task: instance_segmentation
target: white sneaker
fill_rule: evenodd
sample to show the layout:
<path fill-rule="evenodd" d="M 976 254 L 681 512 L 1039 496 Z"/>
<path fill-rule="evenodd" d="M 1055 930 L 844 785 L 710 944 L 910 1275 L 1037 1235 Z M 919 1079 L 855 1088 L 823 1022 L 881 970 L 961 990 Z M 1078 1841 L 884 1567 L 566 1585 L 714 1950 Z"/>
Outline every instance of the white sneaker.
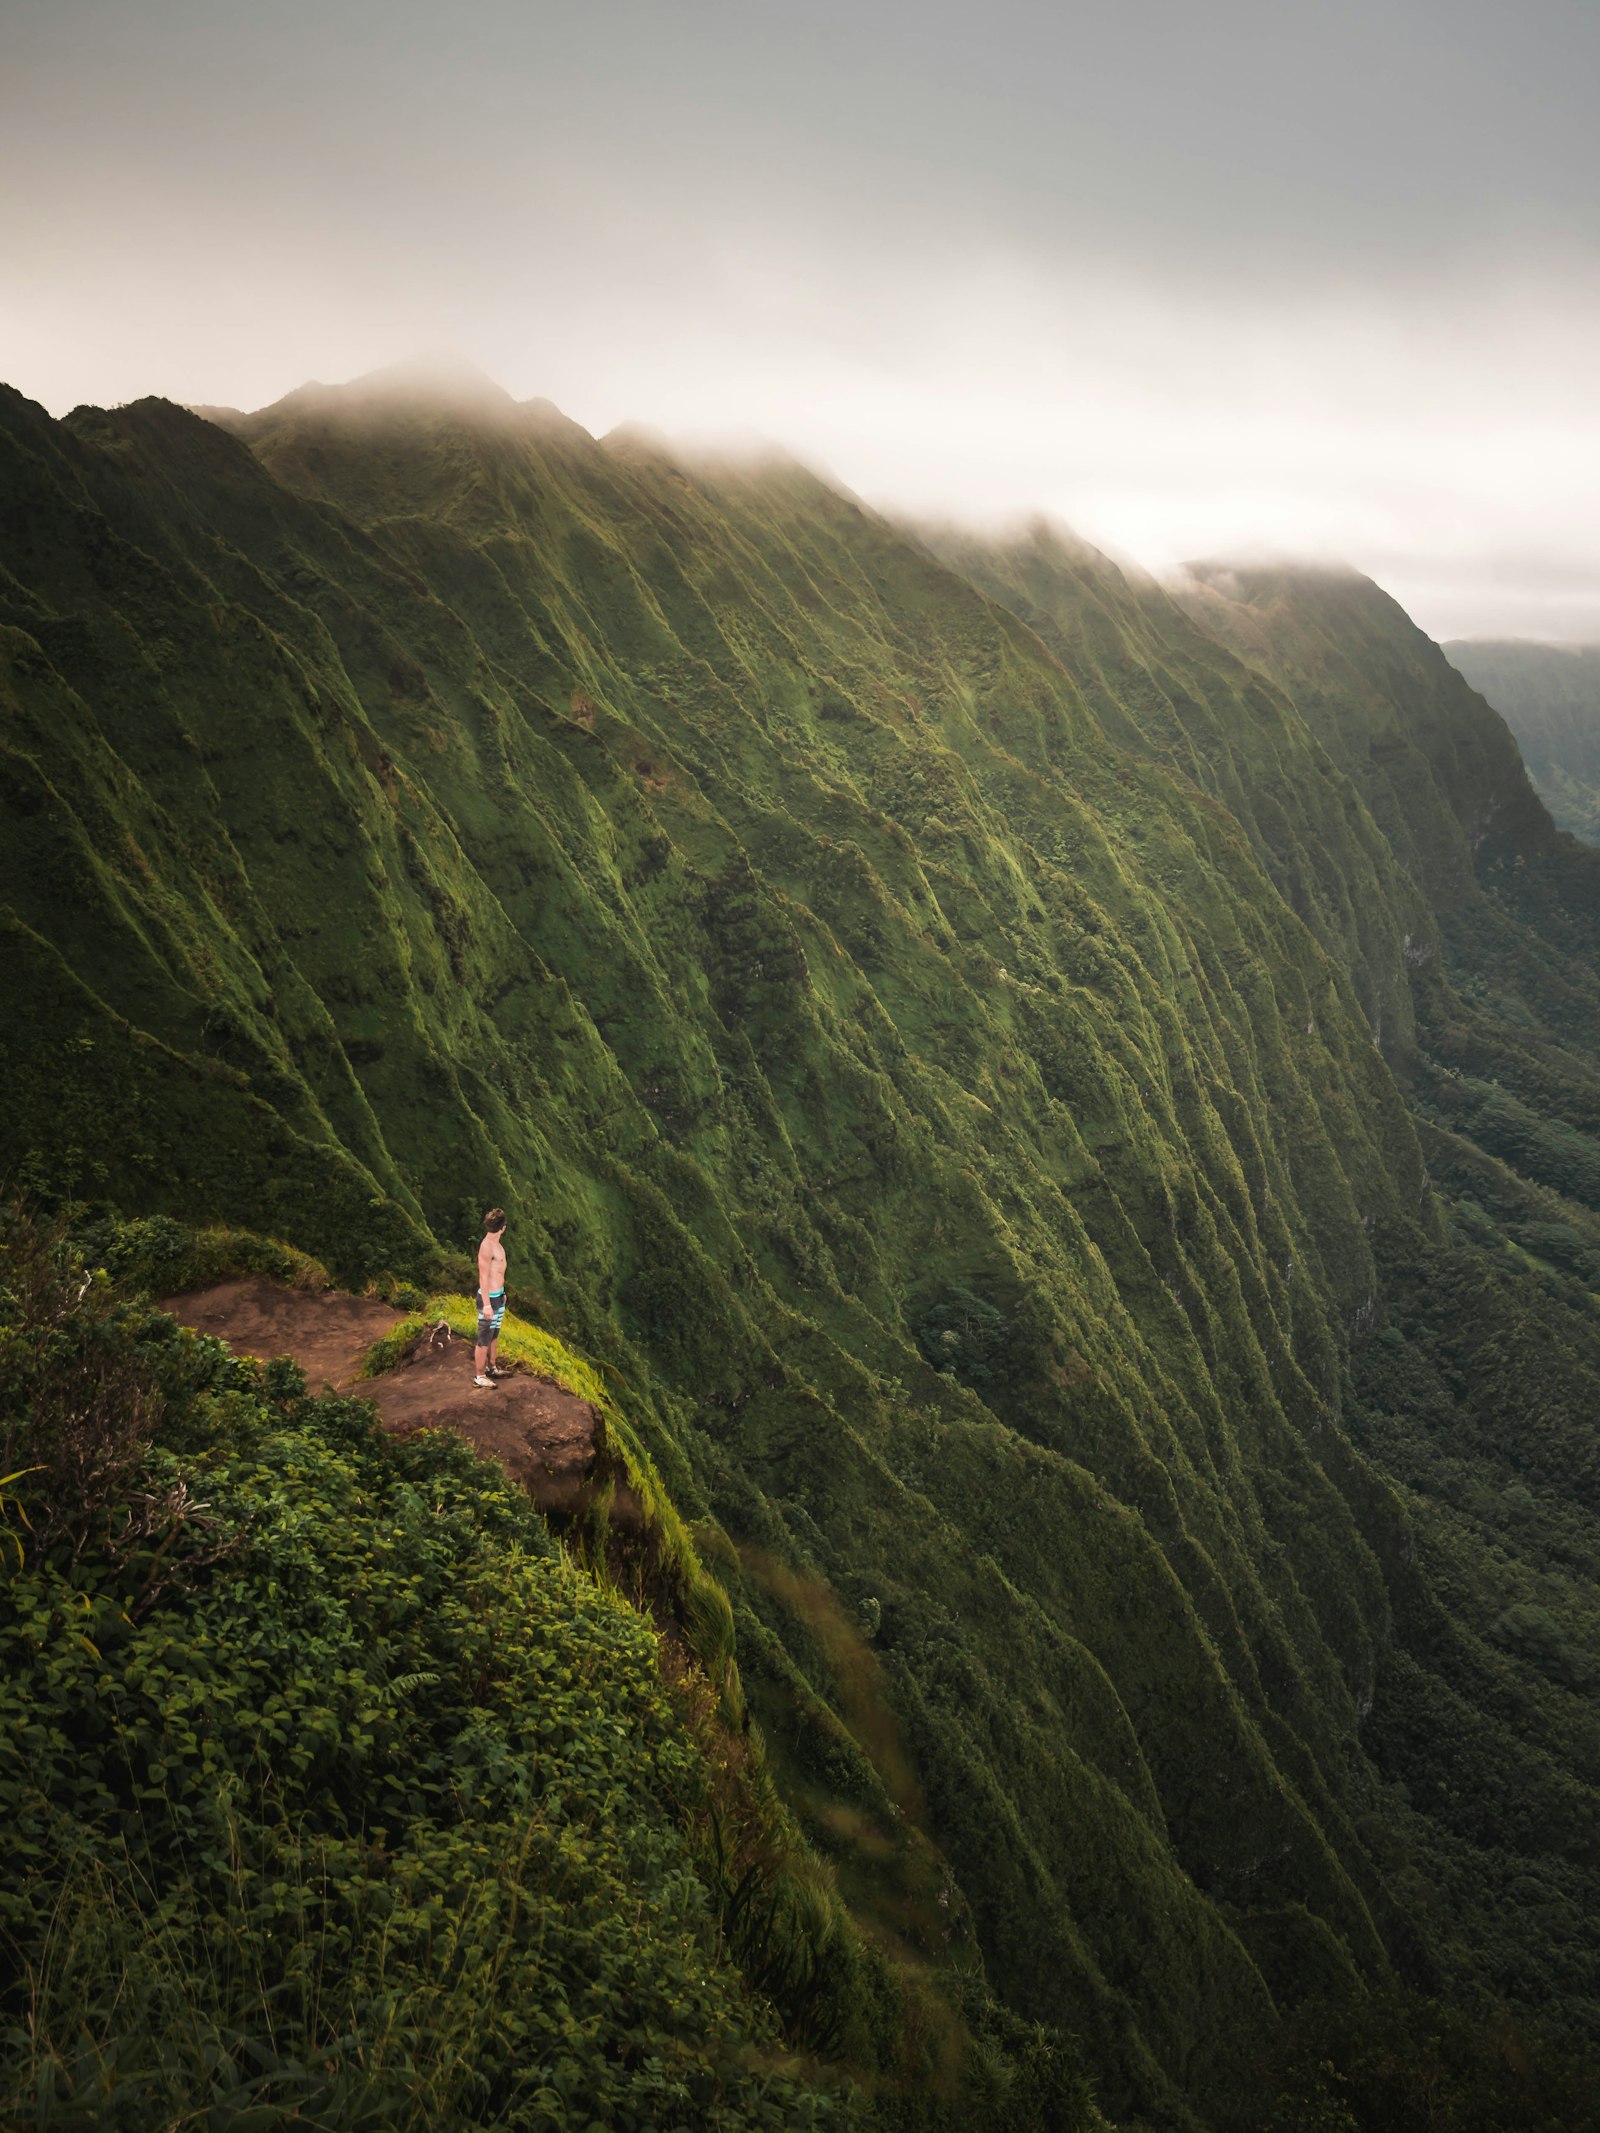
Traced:
<path fill-rule="evenodd" d="M 479 1374 L 474 1377 L 474 1386 L 492 1389 L 496 1382 L 493 1378 Z"/>

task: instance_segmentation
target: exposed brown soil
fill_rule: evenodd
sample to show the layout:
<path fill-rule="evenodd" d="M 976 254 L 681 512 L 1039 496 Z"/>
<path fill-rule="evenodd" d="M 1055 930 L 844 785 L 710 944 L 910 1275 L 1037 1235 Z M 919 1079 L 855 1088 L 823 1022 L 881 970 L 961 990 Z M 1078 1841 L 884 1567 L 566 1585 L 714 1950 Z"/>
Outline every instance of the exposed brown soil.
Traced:
<path fill-rule="evenodd" d="M 221 1338 L 241 1353 L 263 1360 L 287 1354 L 300 1364 L 313 1391 L 350 1389 L 368 1350 L 402 1315 L 379 1301 L 338 1292 L 288 1289 L 251 1275 L 162 1301 L 162 1308 L 173 1313 L 185 1327 Z"/>
<path fill-rule="evenodd" d="M 355 1393 L 376 1403 L 384 1429 L 399 1437 L 421 1429 L 450 1428 L 526 1487 L 540 1507 L 557 1514 L 580 1514 L 593 1500 L 597 1478 L 596 1413 L 591 1404 L 547 1380 L 517 1370 L 489 1390 L 474 1387 L 472 1346 L 442 1330 L 417 1342 L 400 1366 L 371 1380 L 358 1376 L 366 1353 L 402 1316 L 381 1302 L 340 1293 L 285 1289 L 259 1277 L 243 1277 L 163 1301 L 184 1326 L 222 1338 L 239 1352 L 260 1359 L 289 1355 L 305 1370 L 310 1389 Z M 618 1486 L 611 1516 L 619 1524 L 636 1522 L 641 1512 L 630 1490 Z"/>

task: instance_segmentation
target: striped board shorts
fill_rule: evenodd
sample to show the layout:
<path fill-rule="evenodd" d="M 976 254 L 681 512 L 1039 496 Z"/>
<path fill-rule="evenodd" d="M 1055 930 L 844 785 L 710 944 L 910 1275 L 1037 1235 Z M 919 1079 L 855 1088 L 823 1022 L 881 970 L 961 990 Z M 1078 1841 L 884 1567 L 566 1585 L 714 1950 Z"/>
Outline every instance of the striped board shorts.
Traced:
<path fill-rule="evenodd" d="M 477 1322 L 476 1343 L 480 1347 L 489 1345 L 499 1334 L 505 1311 L 505 1291 L 489 1292 L 487 1312 L 481 1311 Z"/>

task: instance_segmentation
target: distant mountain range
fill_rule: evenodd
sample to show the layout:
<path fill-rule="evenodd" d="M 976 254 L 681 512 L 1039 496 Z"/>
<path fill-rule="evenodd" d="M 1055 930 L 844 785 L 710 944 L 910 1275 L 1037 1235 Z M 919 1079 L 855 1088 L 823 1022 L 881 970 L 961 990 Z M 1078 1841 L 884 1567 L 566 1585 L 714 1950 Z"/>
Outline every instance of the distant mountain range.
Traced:
<path fill-rule="evenodd" d="M 1518 740 L 1531 777 L 1557 824 L 1592 843 L 1600 843 L 1600 646 L 1569 647 L 1522 641 L 1466 640 L 1444 645 L 1447 657 L 1506 719 Z"/>
<path fill-rule="evenodd" d="M 317 1254 L 345 1284 L 427 1282 L 496 1201 L 511 1209 L 515 1274 L 573 1347 L 604 1364 L 681 1525 L 732 1608 L 737 1674 L 817 1873 L 807 1991 L 837 1995 L 825 2035 L 863 2126 L 1089 2125 L 1007 2104 L 1049 2053 L 1091 2078 L 1107 2115 L 1167 2129 L 1484 2124 L 1402 2114 L 1408 2068 L 1435 2065 L 1434 2097 L 1514 2115 L 1600 2032 L 1600 859 L 1555 830 L 1504 721 L 1381 589 L 1351 572 L 1199 568 L 1178 598 L 1045 525 L 1005 541 L 894 525 L 785 458 L 698 460 L 630 431 L 597 441 L 546 404 L 399 372 L 243 414 L 149 401 L 65 418 L 0 391 L 1 1173 L 81 1223 L 111 1215 L 236 1224 Z M 951 2046 L 823 1962 L 845 1930 L 943 1998 Z M 893 1879 L 908 1817 L 944 1879 L 933 1929 Z"/>

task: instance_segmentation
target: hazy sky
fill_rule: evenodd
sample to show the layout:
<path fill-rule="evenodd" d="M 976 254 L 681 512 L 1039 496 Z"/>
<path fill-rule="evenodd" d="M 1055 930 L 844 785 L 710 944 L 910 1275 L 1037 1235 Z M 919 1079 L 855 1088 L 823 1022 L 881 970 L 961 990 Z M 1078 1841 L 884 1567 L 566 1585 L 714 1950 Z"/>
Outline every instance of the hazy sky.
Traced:
<path fill-rule="evenodd" d="M 456 348 L 521 397 L 544 393 L 596 432 L 629 418 L 671 430 L 754 428 L 825 464 L 871 500 L 983 516 L 1039 508 L 1160 568 L 1187 554 L 1276 551 L 1340 555 L 1381 578 L 1433 632 L 1600 639 L 1600 13 L 1598 0 L 1210 0 L 987 0 L 808 0 L 453 0 L 0 0 L 0 375 L 54 409 L 144 395 L 258 406 L 309 377 L 341 378 L 426 349 Z"/>

